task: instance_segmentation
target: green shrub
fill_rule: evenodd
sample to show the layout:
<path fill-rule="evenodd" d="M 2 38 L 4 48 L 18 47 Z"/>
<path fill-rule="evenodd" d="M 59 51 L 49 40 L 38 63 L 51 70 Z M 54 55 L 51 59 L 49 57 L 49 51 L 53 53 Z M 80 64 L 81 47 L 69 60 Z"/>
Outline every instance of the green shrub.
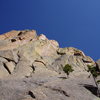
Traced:
<path fill-rule="evenodd" d="M 97 70 L 95 66 L 92 66 L 88 65 L 88 72 L 90 72 L 93 76 L 94 77 L 96 78 L 98 75 Z"/>
<path fill-rule="evenodd" d="M 71 72 L 75 71 L 73 70 L 71 65 L 67 64 L 63 67 L 63 71 L 67 74 L 67 77 L 70 73 Z"/>
<path fill-rule="evenodd" d="M 96 80 L 97 77 L 100 76 L 100 71 L 99 73 L 96 67 L 97 66 L 93 66 L 87 65 L 88 69 L 87 71 L 90 72 L 94 80 L 95 84 L 97 88 L 97 96 L 100 97 L 100 93 L 98 85 L 100 82 L 100 80 Z"/>

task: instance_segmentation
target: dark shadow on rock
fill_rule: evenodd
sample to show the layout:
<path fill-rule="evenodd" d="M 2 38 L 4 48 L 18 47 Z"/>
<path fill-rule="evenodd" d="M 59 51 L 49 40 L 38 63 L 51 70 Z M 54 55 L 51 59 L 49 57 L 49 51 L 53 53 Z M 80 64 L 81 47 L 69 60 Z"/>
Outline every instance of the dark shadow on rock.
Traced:
<path fill-rule="evenodd" d="M 82 85 L 93 94 L 96 96 L 97 96 L 97 87 L 96 87 L 92 85 L 86 84 Z"/>
<path fill-rule="evenodd" d="M 33 98 L 36 98 L 32 91 L 29 91 L 28 94 L 29 95 Z"/>
<path fill-rule="evenodd" d="M 67 77 L 57 77 L 63 79 L 67 79 Z"/>

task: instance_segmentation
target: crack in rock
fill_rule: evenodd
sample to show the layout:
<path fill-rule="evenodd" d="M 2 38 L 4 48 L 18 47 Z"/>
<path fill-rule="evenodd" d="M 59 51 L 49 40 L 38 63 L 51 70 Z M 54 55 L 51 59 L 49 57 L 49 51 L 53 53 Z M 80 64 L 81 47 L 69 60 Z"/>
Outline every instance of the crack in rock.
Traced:
<path fill-rule="evenodd" d="M 67 93 L 67 92 L 61 89 L 54 88 L 46 86 L 44 87 L 47 88 L 48 88 L 52 90 L 60 93 L 66 96 L 66 97 L 70 97 Z"/>
<path fill-rule="evenodd" d="M 28 91 L 28 96 L 29 94 L 32 98 L 36 98 L 32 91 Z"/>

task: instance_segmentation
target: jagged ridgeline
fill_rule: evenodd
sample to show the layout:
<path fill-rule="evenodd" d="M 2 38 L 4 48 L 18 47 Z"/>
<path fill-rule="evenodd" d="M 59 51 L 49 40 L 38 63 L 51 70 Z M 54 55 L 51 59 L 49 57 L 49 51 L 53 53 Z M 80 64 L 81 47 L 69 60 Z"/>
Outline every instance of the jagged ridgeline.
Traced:
<path fill-rule="evenodd" d="M 49 40 L 46 36 L 42 34 L 38 36 L 35 30 L 30 30 L 16 31 L 14 30 L 0 35 L 0 100 L 99 100 L 96 93 L 96 88 L 93 79 L 88 77 L 91 73 L 87 72 L 88 68 L 87 65 L 91 66 L 95 66 L 98 70 L 99 71 L 100 69 L 99 60 L 96 64 L 94 60 L 88 56 L 85 55 L 82 51 L 72 47 L 60 48 L 58 42 L 54 40 Z M 70 71 L 69 77 L 67 79 L 67 76 L 65 72 L 68 72 L 66 67 L 66 71 L 64 71 L 64 67 L 68 64 L 73 71 Z"/>

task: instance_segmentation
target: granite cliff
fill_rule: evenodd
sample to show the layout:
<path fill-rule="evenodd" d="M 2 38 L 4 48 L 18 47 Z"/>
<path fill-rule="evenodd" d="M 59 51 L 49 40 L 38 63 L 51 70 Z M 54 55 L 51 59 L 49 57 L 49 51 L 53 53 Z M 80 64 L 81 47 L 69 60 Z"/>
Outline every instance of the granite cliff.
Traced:
<path fill-rule="evenodd" d="M 94 82 L 92 77 L 87 77 L 91 74 L 87 71 L 87 65 L 93 65 L 99 68 L 100 68 L 100 64 L 97 62 L 100 62 L 100 61 L 96 62 L 90 57 L 85 55 L 82 51 L 72 47 L 60 48 L 58 42 L 54 40 L 49 40 L 46 36 L 42 34 L 38 36 L 35 30 L 29 30 L 17 31 L 13 30 L 0 36 L 0 100 L 99 100 L 95 93 L 96 89 Z M 66 74 L 63 70 L 63 67 L 67 64 L 71 65 L 74 70 L 71 74 L 70 72 L 69 78 L 67 78 Z"/>

